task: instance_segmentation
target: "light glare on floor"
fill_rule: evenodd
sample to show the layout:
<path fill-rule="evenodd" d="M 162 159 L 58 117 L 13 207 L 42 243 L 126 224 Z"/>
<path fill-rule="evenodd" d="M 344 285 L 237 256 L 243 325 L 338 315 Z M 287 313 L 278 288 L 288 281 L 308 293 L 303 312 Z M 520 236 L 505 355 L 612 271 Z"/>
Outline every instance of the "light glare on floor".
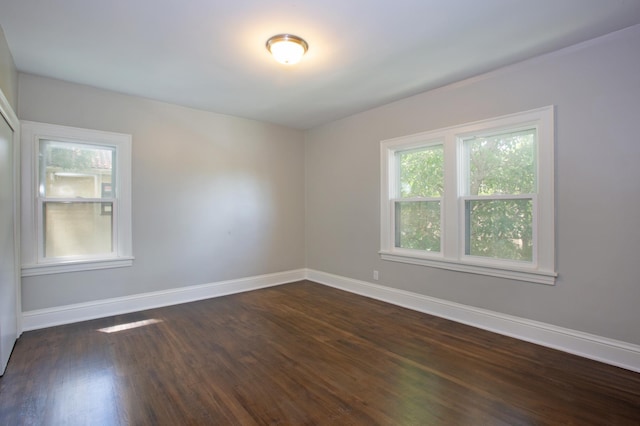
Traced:
<path fill-rule="evenodd" d="M 131 329 L 153 324 L 157 323 L 162 322 L 162 320 L 156 319 L 148 319 L 146 320 L 138 321 L 119 325 L 98 329 L 98 331 L 105 333 L 112 333 Z"/>

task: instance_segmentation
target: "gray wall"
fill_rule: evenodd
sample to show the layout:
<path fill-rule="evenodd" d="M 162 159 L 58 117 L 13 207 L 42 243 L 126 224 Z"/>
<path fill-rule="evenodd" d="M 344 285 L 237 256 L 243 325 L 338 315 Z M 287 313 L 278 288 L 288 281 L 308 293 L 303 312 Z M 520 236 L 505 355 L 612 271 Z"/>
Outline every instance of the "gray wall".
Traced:
<path fill-rule="evenodd" d="M 0 26 L 0 88 L 9 102 L 14 111 L 17 111 L 18 76 L 17 71 L 2 28 Z"/>
<path fill-rule="evenodd" d="M 476 78 L 380 107 L 309 131 L 306 135 L 306 177 L 307 211 L 306 218 L 307 264 L 309 268 L 361 280 L 372 281 L 372 269 L 380 270 L 380 284 L 633 343 L 640 344 L 640 145 L 638 138 L 640 110 L 640 26 Z M 559 277 L 555 287 L 384 261 L 379 260 L 379 145 L 381 140 L 536 108 L 552 104 L 556 106 L 556 254 Z"/>
<path fill-rule="evenodd" d="M 199 111 L 29 75 L 20 74 L 18 116 L 23 119 L 133 134 L 133 236 L 135 264 L 130 268 L 24 278 L 23 283 L 23 310 L 30 310 L 301 268 L 306 267 L 370 282 L 373 269 L 381 271 L 379 284 L 640 344 L 640 280 L 638 272 L 640 239 L 640 146 L 635 125 L 640 113 L 640 26 L 607 37 L 359 114 L 303 133 L 281 127 Z M 389 262 L 379 260 L 379 140 L 550 105 L 556 105 L 556 128 L 557 286 L 547 286 Z M 15 85 L 2 64 L 0 83 L 7 94 L 15 93 Z M 0 59 L 6 64 L 6 44 L 0 40 Z"/>
<path fill-rule="evenodd" d="M 134 267 L 23 278 L 23 307 L 25 311 L 82 302 L 304 268 L 304 144 L 302 132 L 264 123 L 210 113 L 20 73 L 19 78 L 19 119 L 133 134 L 133 243 L 135 259 Z"/>

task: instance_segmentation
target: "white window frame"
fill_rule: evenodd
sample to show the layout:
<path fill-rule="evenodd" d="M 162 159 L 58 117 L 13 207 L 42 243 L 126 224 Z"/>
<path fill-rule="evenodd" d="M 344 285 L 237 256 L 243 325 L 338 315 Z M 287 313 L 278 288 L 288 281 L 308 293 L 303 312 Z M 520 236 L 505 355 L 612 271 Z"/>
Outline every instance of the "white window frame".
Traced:
<path fill-rule="evenodd" d="M 384 260 L 413 264 L 550 285 L 554 285 L 557 274 L 555 270 L 554 143 L 554 106 L 546 107 L 504 116 L 382 141 L 381 146 L 381 242 L 380 257 Z M 523 128 L 535 127 L 537 132 L 536 150 L 537 193 L 524 197 L 533 199 L 533 260 L 529 262 L 514 261 L 465 255 L 465 241 L 464 204 L 466 200 L 478 198 L 466 195 L 464 185 L 463 140 L 469 137 Z M 432 145 L 440 141 L 444 144 L 444 192 L 442 204 L 441 239 L 441 249 L 440 253 L 405 249 L 395 247 L 395 232 L 394 201 L 397 196 L 397 176 L 395 152 Z"/>
<path fill-rule="evenodd" d="M 395 206 L 396 202 L 416 202 L 424 201 L 429 202 L 440 201 L 440 221 L 442 225 L 445 218 L 444 211 L 444 194 L 440 197 L 421 197 L 403 198 L 397 193 L 399 187 L 398 183 L 400 171 L 394 168 L 394 174 L 390 178 L 390 221 L 394 226 L 394 231 L 391 237 L 391 243 L 395 248 L 395 238 L 396 210 Z M 413 140 L 399 149 L 393 151 L 393 156 L 390 160 L 395 164 L 396 160 L 396 153 L 402 151 L 410 151 L 422 148 L 428 149 L 439 146 L 442 146 L 444 152 L 444 139 L 433 137 L 426 141 L 420 138 Z M 441 256 L 443 249 L 443 238 L 440 239 L 440 251 L 424 251 L 432 256 Z M 404 252 L 410 255 L 413 253 L 423 253 L 423 251 L 396 247 L 397 252 Z"/>
<path fill-rule="evenodd" d="M 30 276 L 132 266 L 134 258 L 132 251 L 131 180 L 131 135 L 27 121 L 21 122 L 22 189 L 22 276 Z M 43 256 L 44 248 L 42 206 L 43 201 L 39 195 L 39 158 L 39 145 L 41 140 L 51 140 L 89 145 L 113 147 L 116 153 L 115 164 L 115 196 L 113 200 L 113 250 L 111 254 L 49 258 Z"/>

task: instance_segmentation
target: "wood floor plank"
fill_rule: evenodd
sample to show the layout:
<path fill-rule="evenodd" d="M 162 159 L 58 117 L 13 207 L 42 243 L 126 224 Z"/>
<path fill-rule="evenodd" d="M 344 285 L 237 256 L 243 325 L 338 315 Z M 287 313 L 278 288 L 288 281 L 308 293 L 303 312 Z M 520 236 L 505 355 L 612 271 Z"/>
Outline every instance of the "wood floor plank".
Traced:
<path fill-rule="evenodd" d="M 0 378 L 0 425 L 434 425 L 640 425 L 640 378 L 639 374 L 305 281 L 241 294 L 24 333 L 18 341 L 4 377 Z"/>

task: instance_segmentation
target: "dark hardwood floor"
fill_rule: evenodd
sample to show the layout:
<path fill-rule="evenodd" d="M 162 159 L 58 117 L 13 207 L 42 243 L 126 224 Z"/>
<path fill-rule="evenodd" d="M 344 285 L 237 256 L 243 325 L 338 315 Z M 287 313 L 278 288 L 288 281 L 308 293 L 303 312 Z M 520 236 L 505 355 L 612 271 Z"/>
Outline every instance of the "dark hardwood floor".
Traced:
<path fill-rule="evenodd" d="M 640 425 L 640 374 L 639 374 L 308 282 L 301 282 L 230 296 L 24 333 L 18 341 L 4 377 L 0 379 L 0 425 L 246 425 L 261 424 L 288 425 L 332 424 L 341 425 Z"/>

